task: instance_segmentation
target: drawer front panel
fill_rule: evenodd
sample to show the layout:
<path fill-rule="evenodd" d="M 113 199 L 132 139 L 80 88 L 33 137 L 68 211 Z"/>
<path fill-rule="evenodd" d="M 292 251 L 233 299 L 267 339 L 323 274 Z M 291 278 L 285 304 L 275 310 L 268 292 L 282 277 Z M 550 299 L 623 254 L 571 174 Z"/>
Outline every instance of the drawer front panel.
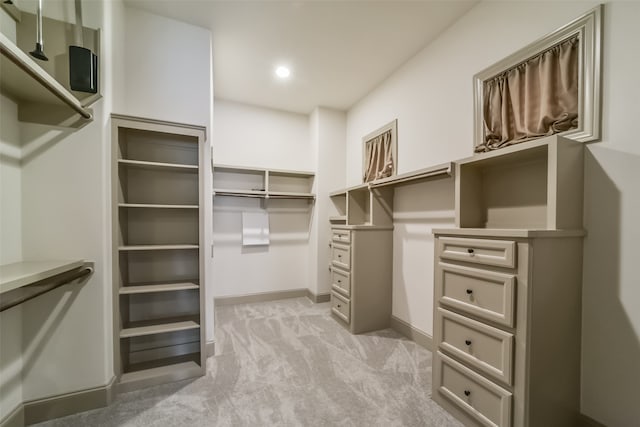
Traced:
<path fill-rule="evenodd" d="M 332 289 L 348 297 L 350 296 L 350 274 L 336 268 L 332 268 L 332 274 L 331 272 L 332 282 Z"/>
<path fill-rule="evenodd" d="M 490 427 L 511 427 L 512 394 L 506 390 L 439 352 L 435 362 L 441 365 L 437 369 L 440 375 L 438 391 L 482 425 Z"/>
<path fill-rule="evenodd" d="M 332 312 L 337 316 L 348 324 L 350 323 L 350 304 L 349 300 L 343 297 L 336 292 L 331 292 L 331 300 Z"/>
<path fill-rule="evenodd" d="M 437 269 L 439 283 L 440 303 L 500 324 L 510 327 L 514 327 L 515 295 L 516 275 L 507 274 L 475 269 L 470 267 L 439 263 Z"/>
<path fill-rule="evenodd" d="M 509 333 L 443 309 L 437 308 L 437 314 L 440 318 L 441 336 L 440 348 L 464 361 L 487 375 L 512 386 L 513 346 L 513 335 Z"/>
<path fill-rule="evenodd" d="M 337 266 L 349 270 L 350 268 L 350 245 L 334 244 L 332 246 L 332 263 Z"/>
<path fill-rule="evenodd" d="M 516 243 L 512 241 L 461 238 L 445 237 L 439 237 L 437 249 L 440 258 L 445 259 L 461 261 L 486 265 L 514 268 L 516 267 Z"/>
<path fill-rule="evenodd" d="M 336 229 L 332 229 L 332 241 L 335 242 L 350 243 L 351 239 L 350 238 L 350 230 Z"/>

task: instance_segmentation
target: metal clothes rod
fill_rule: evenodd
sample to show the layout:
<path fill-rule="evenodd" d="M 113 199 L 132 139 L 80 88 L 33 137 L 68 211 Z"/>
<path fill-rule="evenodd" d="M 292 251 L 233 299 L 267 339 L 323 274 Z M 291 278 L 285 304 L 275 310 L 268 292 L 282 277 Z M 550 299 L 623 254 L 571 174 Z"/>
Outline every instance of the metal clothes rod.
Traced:
<path fill-rule="evenodd" d="M 92 274 L 94 270 L 92 266 L 86 265 L 73 270 L 53 276 L 23 287 L 4 293 L 0 298 L 0 312 L 1 312 L 23 303 L 66 284 Z"/>

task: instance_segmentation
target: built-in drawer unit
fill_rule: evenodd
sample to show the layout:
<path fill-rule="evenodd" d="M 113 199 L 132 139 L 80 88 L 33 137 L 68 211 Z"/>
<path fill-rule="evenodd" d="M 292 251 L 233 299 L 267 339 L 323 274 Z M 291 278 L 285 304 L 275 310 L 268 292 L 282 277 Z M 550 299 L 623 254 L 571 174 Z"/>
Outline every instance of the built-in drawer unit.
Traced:
<path fill-rule="evenodd" d="M 336 292 L 331 292 L 331 307 L 332 312 L 346 323 L 350 323 L 350 301 Z"/>
<path fill-rule="evenodd" d="M 347 297 L 349 297 L 351 288 L 350 285 L 350 275 L 349 273 L 336 268 L 332 268 L 331 276 L 332 278 L 332 288 L 333 290 L 342 294 Z"/>
<path fill-rule="evenodd" d="M 513 347 L 513 334 L 440 308 L 437 308 L 437 314 L 440 318 L 439 324 L 441 329 L 440 333 L 441 341 L 439 345 L 440 349 L 465 362 L 470 366 L 508 385 L 512 385 Z"/>
<path fill-rule="evenodd" d="M 439 378 L 438 392 L 442 394 L 481 425 L 493 427 L 510 427 L 512 418 L 511 414 L 512 408 L 512 393 L 488 380 L 438 351 L 438 356 L 435 361 L 434 372 Z"/>
<path fill-rule="evenodd" d="M 446 259 L 493 266 L 512 268 L 516 268 L 516 244 L 514 241 L 479 239 L 475 239 L 448 237 L 440 237 L 438 241 L 437 251 L 442 259 Z"/>
<path fill-rule="evenodd" d="M 350 232 L 349 230 L 341 229 L 332 229 L 332 241 L 335 242 L 349 243 L 351 240 L 350 236 Z"/>
<path fill-rule="evenodd" d="M 436 289 L 437 302 L 455 309 L 510 327 L 514 327 L 516 275 L 439 262 L 436 267 L 436 274 L 439 278 L 441 286 Z"/>
<path fill-rule="evenodd" d="M 351 261 L 350 256 L 351 250 L 349 244 L 337 244 L 333 243 L 331 251 L 331 257 L 333 265 L 344 269 L 349 270 L 351 265 Z"/>

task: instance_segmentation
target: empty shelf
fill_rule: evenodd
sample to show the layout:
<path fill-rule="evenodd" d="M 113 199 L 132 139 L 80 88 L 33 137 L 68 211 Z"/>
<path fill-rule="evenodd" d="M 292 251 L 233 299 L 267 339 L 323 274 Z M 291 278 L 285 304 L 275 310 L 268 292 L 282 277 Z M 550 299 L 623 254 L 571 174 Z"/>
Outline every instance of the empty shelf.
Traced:
<path fill-rule="evenodd" d="M 225 189 L 213 189 L 213 196 L 223 196 L 242 197 L 265 198 L 266 194 L 265 190 L 247 190 Z"/>
<path fill-rule="evenodd" d="M 267 197 L 270 198 L 293 199 L 315 199 L 315 195 L 312 193 L 307 193 L 287 192 L 268 192 Z"/>
<path fill-rule="evenodd" d="M 13 263 L 0 266 L 0 293 L 4 293 L 20 287 L 26 286 L 31 284 L 83 266 L 84 261 L 80 260 L 68 261 L 30 261 Z"/>
<path fill-rule="evenodd" d="M 198 165 L 193 165 L 174 163 L 167 163 L 147 161 L 135 160 L 123 159 L 119 159 L 118 164 L 127 166 L 144 168 L 161 169 L 179 169 L 196 172 L 198 171 Z"/>
<path fill-rule="evenodd" d="M 175 244 L 171 245 L 130 245 L 120 246 L 119 249 L 121 251 L 138 251 L 161 250 L 170 250 L 193 249 L 198 249 L 200 245 L 190 244 Z"/>
<path fill-rule="evenodd" d="M 428 178 L 444 177 L 448 177 L 452 175 L 453 167 L 453 163 L 450 162 L 442 164 L 398 175 L 373 181 L 369 183 L 369 188 L 375 188 L 392 185 L 404 184 Z"/>
<path fill-rule="evenodd" d="M 156 284 L 150 285 L 144 285 L 124 286 L 119 289 L 119 294 L 123 295 L 134 294 L 150 293 L 159 292 L 166 292 L 184 290 L 199 289 L 198 285 L 192 282 L 179 282 L 175 283 Z"/>
<path fill-rule="evenodd" d="M 150 204 L 128 203 L 121 203 L 117 206 L 124 208 L 142 208 L 165 209 L 197 209 L 200 207 L 197 205 L 186 205 L 164 204 Z"/>
<path fill-rule="evenodd" d="M 171 332 L 200 328 L 199 324 L 191 320 L 181 321 L 166 323 L 158 323 L 135 327 L 123 328 L 120 332 L 120 338 L 127 338 Z M 134 324 L 146 324 L 152 322 L 134 322 Z"/>

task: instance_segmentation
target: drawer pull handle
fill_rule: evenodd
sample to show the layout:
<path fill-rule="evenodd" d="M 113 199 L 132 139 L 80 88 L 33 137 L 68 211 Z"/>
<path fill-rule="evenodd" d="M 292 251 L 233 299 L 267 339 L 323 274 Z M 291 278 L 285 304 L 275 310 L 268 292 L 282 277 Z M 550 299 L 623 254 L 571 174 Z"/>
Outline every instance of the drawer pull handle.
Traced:
<path fill-rule="evenodd" d="M 341 280 L 338 280 L 337 283 L 341 283 Z"/>
<path fill-rule="evenodd" d="M 341 305 L 339 304 L 338 303 L 336 307 L 338 308 L 341 308 Z"/>
<path fill-rule="evenodd" d="M 472 341 L 467 339 L 466 341 L 465 339 L 465 343 L 468 347 L 469 346 L 472 344 Z"/>
<path fill-rule="evenodd" d="M 464 390 L 465 397 L 466 396 L 470 396 L 471 392 L 472 391 L 466 390 Z"/>
<path fill-rule="evenodd" d="M 467 294 L 471 295 L 473 292 L 473 290 L 471 289 L 467 289 L 466 292 Z"/>
<path fill-rule="evenodd" d="M 467 251 L 468 253 L 473 255 L 474 253 L 474 249 L 472 248 L 468 248 Z"/>
<path fill-rule="evenodd" d="M 343 256 L 339 254 L 338 257 L 339 258 L 341 258 Z"/>

